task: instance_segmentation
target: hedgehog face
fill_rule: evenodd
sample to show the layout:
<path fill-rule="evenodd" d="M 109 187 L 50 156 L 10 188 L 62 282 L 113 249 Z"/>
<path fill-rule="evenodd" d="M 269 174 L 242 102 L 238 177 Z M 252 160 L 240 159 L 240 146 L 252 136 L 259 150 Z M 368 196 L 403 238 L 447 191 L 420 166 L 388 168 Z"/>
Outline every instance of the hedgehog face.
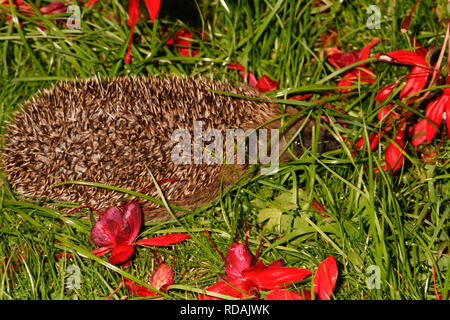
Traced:
<path fill-rule="evenodd" d="M 289 106 L 285 109 L 288 116 L 284 122 L 288 124 L 282 133 L 280 140 L 280 153 L 284 149 L 289 142 L 295 137 L 289 147 L 291 150 L 286 149 L 286 151 L 280 155 L 280 162 L 285 162 L 294 159 L 293 155 L 298 158 L 303 154 L 305 149 L 311 148 L 313 140 L 313 135 L 316 128 L 316 122 L 300 114 L 298 110 Z M 323 153 L 329 151 L 335 150 L 340 148 L 340 144 L 329 131 L 322 127 L 319 132 L 317 153 Z"/>

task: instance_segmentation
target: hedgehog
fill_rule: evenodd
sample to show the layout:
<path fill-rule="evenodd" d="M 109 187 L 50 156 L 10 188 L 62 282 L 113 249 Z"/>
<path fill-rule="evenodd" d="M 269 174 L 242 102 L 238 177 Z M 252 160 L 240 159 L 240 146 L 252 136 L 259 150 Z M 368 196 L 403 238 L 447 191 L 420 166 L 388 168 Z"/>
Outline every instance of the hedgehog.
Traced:
<path fill-rule="evenodd" d="M 196 125 L 201 124 L 203 132 L 210 127 L 225 136 L 228 130 L 256 131 L 260 129 L 281 129 L 279 152 L 287 150 L 278 156 L 283 160 L 288 159 L 293 151 L 298 154 L 311 144 L 312 121 L 305 123 L 305 117 L 291 106 L 283 112 L 280 106 L 254 88 L 244 84 L 233 85 L 228 82 L 200 77 L 191 78 L 168 75 L 158 75 L 149 77 L 137 76 L 106 79 L 95 77 L 89 79 L 60 82 L 50 89 L 43 90 L 13 113 L 13 119 L 6 124 L 0 163 L 9 183 L 18 193 L 33 197 L 88 205 L 100 209 L 104 209 L 123 200 L 123 193 L 105 188 L 75 184 L 54 185 L 73 180 L 99 183 L 136 191 L 143 189 L 154 181 L 171 180 L 159 185 L 167 203 L 186 210 L 175 210 L 176 217 L 197 209 L 219 198 L 222 192 L 234 184 L 251 166 L 250 161 L 231 163 L 224 161 L 189 161 L 189 157 L 179 157 L 187 161 L 174 161 L 174 156 L 179 156 L 180 140 L 174 139 L 174 132 L 184 132 L 188 135 L 195 133 Z M 173 217 L 162 204 L 138 199 L 145 208 L 144 221 L 164 221 Z M 320 130 L 321 151 L 336 149 L 337 143 L 326 130 Z M 289 152 L 285 147 L 301 125 L 302 129 Z M 148 189 L 146 194 L 158 198 L 157 189 Z M 251 146 L 249 141 L 245 148 L 246 160 Z M 212 137 L 211 142 L 219 142 L 219 135 Z M 221 160 L 209 152 L 209 159 Z M 202 146 L 201 151 L 209 151 Z M 239 147 L 235 140 L 234 148 Z M 191 157 L 195 159 L 195 150 Z"/>

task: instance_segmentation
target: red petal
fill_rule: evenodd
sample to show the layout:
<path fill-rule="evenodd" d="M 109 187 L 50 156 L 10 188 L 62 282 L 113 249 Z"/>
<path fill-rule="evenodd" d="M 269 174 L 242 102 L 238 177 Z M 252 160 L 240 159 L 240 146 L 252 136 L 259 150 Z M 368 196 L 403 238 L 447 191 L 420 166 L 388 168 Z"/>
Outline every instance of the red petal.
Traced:
<path fill-rule="evenodd" d="M 370 149 L 373 150 L 379 142 L 380 136 L 379 134 L 373 134 L 369 136 L 370 145 Z M 358 149 L 359 149 L 363 146 L 364 142 L 364 136 L 357 141 L 355 148 Z"/>
<path fill-rule="evenodd" d="M 402 89 L 400 93 L 400 98 L 410 96 L 419 91 L 423 89 L 428 80 L 429 75 L 431 74 L 431 70 L 426 68 L 415 66 L 411 70 L 407 78 L 405 86 Z"/>
<path fill-rule="evenodd" d="M 384 120 L 387 115 L 389 114 L 389 117 L 392 118 L 392 111 L 390 114 L 391 107 L 392 106 L 388 104 L 387 106 L 381 108 L 377 115 L 377 117 L 380 122 Z M 390 120 L 389 118 L 386 122 L 388 123 Z"/>
<path fill-rule="evenodd" d="M 437 129 L 428 121 L 431 120 L 433 124 L 438 128 L 442 120 L 444 111 L 449 110 L 450 97 L 446 95 L 443 95 L 438 98 L 427 105 L 425 116 L 430 120 L 423 119 L 416 124 L 413 130 L 413 136 L 419 135 L 421 131 L 425 132 L 423 134 L 413 139 L 412 144 L 416 146 L 426 140 L 429 144 L 437 133 Z M 448 112 L 446 112 L 447 122 L 447 127 L 449 127 L 448 118 Z"/>
<path fill-rule="evenodd" d="M 93 5 L 99 1 L 100 0 L 90 0 L 88 4 L 88 9 L 92 9 Z"/>
<path fill-rule="evenodd" d="M 152 22 L 155 20 L 159 12 L 161 4 L 161 0 L 144 0 L 150 17 Z"/>
<path fill-rule="evenodd" d="M 385 158 L 389 168 L 390 168 L 394 171 L 398 170 L 402 165 L 403 163 L 404 155 L 401 150 L 391 143 L 387 148 L 386 151 Z M 394 141 L 401 147 L 405 146 L 404 145 L 403 141 L 404 133 L 404 129 L 399 129 L 396 135 Z"/>
<path fill-rule="evenodd" d="M 363 82 L 374 83 L 374 77 L 372 73 L 371 69 L 366 68 L 362 68 L 360 69 L 353 69 L 345 74 L 342 79 L 338 82 L 337 86 L 340 87 L 344 87 L 351 86 L 356 82 L 358 81 Z M 352 89 L 347 88 L 343 88 L 340 92 L 345 92 L 350 90 Z"/>
<path fill-rule="evenodd" d="M 337 267 L 335 259 L 331 256 L 330 256 L 323 261 L 322 261 L 317 270 L 314 277 L 314 291 L 316 295 L 318 295 L 319 299 L 324 300 L 329 300 L 333 291 L 335 284 L 337 279 L 338 273 Z"/>
<path fill-rule="evenodd" d="M 284 262 L 280 259 L 278 260 L 276 260 L 268 265 L 266 268 L 266 269 L 277 268 L 284 267 Z"/>
<path fill-rule="evenodd" d="M 287 287 L 289 283 L 300 281 L 311 274 L 310 270 L 292 267 L 280 267 L 274 268 L 265 269 L 261 271 L 255 271 L 253 270 L 243 271 L 243 276 L 247 279 L 251 280 L 257 284 L 260 289 L 265 289 L 269 290 L 278 289 L 285 287 Z"/>
<path fill-rule="evenodd" d="M 428 105 L 426 109 L 425 116 L 431 120 L 436 126 L 437 127 L 439 127 L 440 123 L 441 123 L 443 114 L 446 106 L 450 101 L 450 97 L 446 96 L 443 95 L 432 102 Z"/>
<path fill-rule="evenodd" d="M 113 206 L 107 209 L 99 218 L 91 230 L 91 239 L 94 244 L 100 247 L 110 246 L 114 246 L 123 242 L 126 241 L 129 235 L 129 228 L 128 224 L 124 223 L 122 213 L 118 207 Z"/>
<path fill-rule="evenodd" d="M 260 92 L 264 92 L 276 90 L 278 87 L 278 82 L 274 80 L 272 80 L 266 75 L 265 75 L 259 79 L 256 85 L 256 87 Z"/>
<path fill-rule="evenodd" d="M 154 287 L 159 290 L 164 287 L 166 287 L 173 284 L 174 282 L 173 283 L 174 274 L 172 268 L 166 264 L 160 264 L 156 270 L 153 273 L 150 279 L 149 283 Z"/>
<path fill-rule="evenodd" d="M 427 67 L 425 56 L 421 54 L 414 52 L 403 50 L 398 50 L 378 55 L 378 59 L 382 61 L 393 63 L 404 64 L 409 65 Z"/>
<path fill-rule="evenodd" d="M 430 142 L 432 138 L 428 141 L 427 140 L 426 129 L 429 124 L 427 120 L 426 119 L 422 119 L 414 126 L 412 135 L 413 137 L 415 136 L 416 137 L 412 139 L 412 146 L 416 146 L 420 144 L 425 141 Z"/>
<path fill-rule="evenodd" d="M 225 295 L 236 298 L 245 298 L 251 295 L 250 291 L 251 292 L 255 290 L 255 284 L 245 279 L 234 279 L 227 282 L 221 281 L 206 289 L 206 291 L 209 291 Z M 201 294 L 198 299 L 201 300 L 224 300 L 221 298 Z"/>
<path fill-rule="evenodd" d="M 369 58 L 369 53 L 372 47 L 381 41 L 383 39 L 374 39 L 361 50 L 361 53 L 360 60 L 364 60 Z"/>
<path fill-rule="evenodd" d="M 313 94 L 304 94 L 306 95 L 301 95 L 289 97 L 288 99 L 300 101 L 302 101 L 311 97 L 312 97 Z"/>
<path fill-rule="evenodd" d="M 337 68 L 342 68 L 346 66 L 350 65 L 360 60 L 361 60 L 361 50 L 354 50 L 346 53 L 342 53 L 340 50 L 337 49 L 333 50 L 327 50 L 327 52 L 335 52 L 330 54 L 327 57 L 331 64 Z"/>
<path fill-rule="evenodd" d="M 237 63 L 233 62 L 226 66 L 230 69 L 234 69 L 240 71 L 240 75 L 242 79 L 246 79 L 247 80 L 249 85 L 253 87 L 256 87 L 258 81 L 257 80 L 254 74 L 250 72 L 246 72 L 244 67 Z"/>
<path fill-rule="evenodd" d="M 65 13 L 67 10 L 66 6 L 61 2 L 59 1 L 56 1 L 52 2 L 46 6 L 40 9 L 41 13 L 44 14 L 50 14 Z"/>
<path fill-rule="evenodd" d="M 124 282 L 127 287 L 128 291 L 133 294 L 137 296 L 147 297 L 148 296 L 155 296 L 158 294 L 157 293 L 143 286 L 136 284 L 130 280 L 128 279 L 123 279 Z"/>
<path fill-rule="evenodd" d="M 130 0 L 129 3 L 129 8 L 128 10 L 129 18 L 127 22 L 128 26 L 131 27 L 137 24 L 137 22 L 139 19 L 139 0 Z"/>
<path fill-rule="evenodd" d="M 123 211 L 124 211 L 123 215 L 123 219 L 128 223 L 129 227 L 129 233 L 128 244 L 130 245 L 133 243 L 137 236 L 139 231 L 142 220 L 142 213 L 140 205 L 135 202 L 129 202 L 122 206 Z"/>
<path fill-rule="evenodd" d="M 446 123 L 448 135 L 449 139 L 450 137 L 450 100 L 448 100 L 445 104 L 445 109 Z"/>
<path fill-rule="evenodd" d="M 386 150 L 385 157 L 387 165 L 388 163 L 388 168 L 390 168 L 394 171 L 398 170 L 402 165 L 403 164 L 404 156 L 400 149 L 398 149 L 393 143 L 389 144 Z"/>
<path fill-rule="evenodd" d="M 114 248 L 113 249 L 110 257 L 108 260 L 109 263 L 114 264 L 119 264 L 126 261 L 127 260 L 131 257 L 134 251 L 134 250 L 133 246 L 128 245 L 124 245 L 122 246 L 118 246 Z"/>
<path fill-rule="evenodd" d="M 393 83 L 384 87 L 380 90 L 375 98 L 375 101 L 380 101 L 384 100 L 390 96 L 398 84 L 397 80 L 396 82 Z"/>
<path fill-rule="evenodd" d="M 303 296 L 300 292 L 300 294 L 293 292 L 285 290 L 276 290 L 269 292 L 264 298 L 264 300 L 311 300 L 310 292 L 307 290 L 305 290 Z"/>
<path fill-rule="evenodd" d="M 134 243 L 135 244 L 150 246 L 163 246 L 175 244 L 190 238 L 190 237 L 191 236 L 180 233 L 173 233 L 175 234 L 171 234 L 160 236 L 155 237 L 147 239 L 143 239 Z"/>
<path fill-rule="evenodd" d="M 238 242 L 234 242 L 229 248 L 226 255 L 225 262 L 225 272 L 228 277 L 238 278 L 242 276 L 242 271 L 250 268 L 253 257 L 252 255 L 246 246 Z"/>
<path fill-rule="evenodd" d="M 104 255 L 113 249 L 112 248 L 111 246 L 105 246 L 107 247 L 103 247 L 97 248 L 96 249 L 89 251 L 99 257 L 103 256 Z"/>

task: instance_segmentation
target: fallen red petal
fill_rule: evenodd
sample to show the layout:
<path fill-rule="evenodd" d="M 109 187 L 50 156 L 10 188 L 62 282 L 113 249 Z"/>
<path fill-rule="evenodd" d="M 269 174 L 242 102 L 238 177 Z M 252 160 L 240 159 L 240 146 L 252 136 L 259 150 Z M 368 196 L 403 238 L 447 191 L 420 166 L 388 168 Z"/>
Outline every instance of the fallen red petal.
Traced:
<path fill-rule="evenodd" d="M 310 270 L 293 267 L 279 267 L 277 268 L 273 268 L 265 269 L 261 271 L 252 270 L 248 270 L 243 272 L 243 276 L 247 279 L 251 280 L 257 284 L 258 288 L 263 289 L 271 290 L 278 289 L 286 287 L 291 283 L 303 280 L 304 278 L 308 276 L 312 273 Z"/>
<path fill-rule="evenodd" d="M 250 281 L 246 279 L 233 279 L 227 282 L 221 281 L 206 289 L 208 291 L 225 295 L 236 298 L 241 298 L 239 299 L 245 298 L 251 296 L 251 292 L 255 291 L 255 284 Z M 223 298 L 215 297 L 205 294 L 199 296 L 198 300 L 223 300 Z"/>
<path fill-rule="evenodd" d="M 259 79 L 256 84 L 256 88 L 261 92 L 264 92 L 276 90 L 278 89 L 278 82 L 274 80 L 272 80 L 266 75 L 265 75 Z"/>
<path fill-rule="evenodd" d="M 121 245 L 123 246 L 118 246 L 113 248 L 110 256 L 108 260 L 109 263 L 114 264 L 119 264 L 124 262 L 130 258 L 134 252 L 134 250 L 133 246 L 129 245 Z"/>
<path fill-rule="evenodd" d="M 152 22 L 154 22 L 154 21 L 158 15 L 160 8 L 161 4 L 161 0 L 144 0 L 145 3 L 150 17 Z"/>
<path fill-rule="evenodd" d="M 246 269 L 250 268 L 253 257 L 251 253 L 247 247 L 243 244 L 239 242 L 234 242 L 229 248 L 226 255 L 225 260 L 225 272 L 228 277 L 233 277 L 237 278 L 242 276 L 242 271 L 246 270 Z"/>
<path fill-rule="evenodd" d="M 171 234 L 160 236 L 158 236 L 153 238 L 143 239 L 138 241 L 133 244 L 136 244 L 150 246 L 163 246 L 175 244 L 183 241 L 190 238 L 190 236 L 185 234 L 179 233 L 173 233 L 175 234 Z"/>
<path fill-rule="evenodd" d="M 315 274 L 313 282 L 314 284 L 314 293 L 318 296 L 320 300 L 330 300 L 332 293 L 334 289 L 338 274 L 337 265 L 335 260 L 333 256 L 330 256 L 323 261 L 322 261 L 317 270 Z"/>

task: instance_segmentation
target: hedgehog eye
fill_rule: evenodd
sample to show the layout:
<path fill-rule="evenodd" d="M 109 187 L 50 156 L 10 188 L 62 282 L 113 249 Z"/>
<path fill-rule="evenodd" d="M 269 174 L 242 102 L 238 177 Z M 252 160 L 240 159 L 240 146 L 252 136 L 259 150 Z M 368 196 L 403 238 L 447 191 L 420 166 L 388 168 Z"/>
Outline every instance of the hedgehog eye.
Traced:
<path fill-rule="evenodd" d="M 302 149 L 302 143 L 299 137 L 297 137 L 293 142 L 293 148 L 295 152 L 301 151 Z"/>

